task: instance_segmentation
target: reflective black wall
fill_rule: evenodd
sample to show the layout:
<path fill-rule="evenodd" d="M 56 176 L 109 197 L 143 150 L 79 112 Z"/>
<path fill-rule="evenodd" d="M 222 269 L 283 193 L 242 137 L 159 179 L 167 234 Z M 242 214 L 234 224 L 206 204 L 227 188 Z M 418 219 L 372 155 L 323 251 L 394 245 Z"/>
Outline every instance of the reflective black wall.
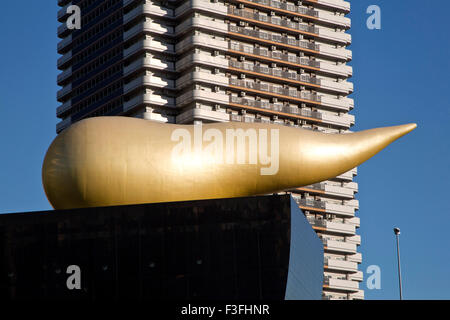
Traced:
<path fill-rule="evenodd" d="M 5 299 L 85 299 L 89 300 L 110 299 L 291 299 L 321 299 L 323 264 L 323 249 L 316 235 L 290 196 L 265 196 L 256 197 L 126 206 L 53 211 L 0 215 L 0 298 Z M 68 290 L 66 283 L 69 276 L 66 272 L 69 265 L 78 265 L 81 270 L 81 290 Z"/>
<path fill-rule="evenodd" d="M 317 236 L 315 232 L 301 211 L 294 199 L 290 198 L 291 204 L 291 239 L 289 269 L 285 300 L 302 300 L 321 299 L 322 293 L 324 251 L 322 242 Z"/>

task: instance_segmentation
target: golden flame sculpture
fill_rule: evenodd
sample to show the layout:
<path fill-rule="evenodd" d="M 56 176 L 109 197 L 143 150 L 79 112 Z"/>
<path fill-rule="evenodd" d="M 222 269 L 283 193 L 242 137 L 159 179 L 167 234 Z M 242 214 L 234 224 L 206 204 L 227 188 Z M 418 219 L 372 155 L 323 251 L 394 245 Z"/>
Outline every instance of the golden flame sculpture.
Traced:
<path fill-rule="evenodd" d="M 237 197 L 264 194 L 305 186 L 332 178 L 350 170 L 373 156 L 394 141 L 416 128 L 416 123 L 343 134 L 327 134 L 303 129 L 267 124 L 251 124 L 231 122 L 196 125 L 174 125 L 127 117 L 97 117 L 79 121 L 57 136 L 49 148 L 44 160 L 42 172 L 44 189 L 50 202 L 55 209 L 61 209 L 220 198 Z"/>

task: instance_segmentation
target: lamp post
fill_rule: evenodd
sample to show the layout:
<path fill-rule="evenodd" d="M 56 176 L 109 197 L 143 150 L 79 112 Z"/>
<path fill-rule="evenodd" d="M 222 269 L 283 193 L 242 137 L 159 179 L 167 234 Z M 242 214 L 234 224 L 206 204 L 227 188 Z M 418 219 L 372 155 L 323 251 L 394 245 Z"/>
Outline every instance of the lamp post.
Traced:
<path fill-rule="evenodd" d="M 400 300 L 404 299 L 403 298 L 402 293 L 402 284 L 401 273 L 400 256 L 399 241 L 400 229 L 396 227 L 394 229 L 394 234 L 396 235 L 397 251 L 398 268 L 399 286 Z"/>

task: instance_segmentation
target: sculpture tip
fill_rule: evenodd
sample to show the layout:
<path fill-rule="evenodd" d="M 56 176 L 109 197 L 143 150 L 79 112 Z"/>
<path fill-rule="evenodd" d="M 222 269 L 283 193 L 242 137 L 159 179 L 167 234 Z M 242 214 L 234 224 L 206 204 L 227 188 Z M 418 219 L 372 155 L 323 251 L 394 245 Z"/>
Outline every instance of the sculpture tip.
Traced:
<path fill-rule="evenodd" d="M 415 123 L 410 123 L 408 124 L 400 125 L 399 128 L 399 137 L 403 136 L 411 132 L 417 128 L 417 124 Z"/>
<path fill-rule="evenodd" d="M 417 128 L 417 124 L 415 123 L 410 123 L 405 125 L 408 129 L 409 131 L 407 132 L 410 132 Z"/>

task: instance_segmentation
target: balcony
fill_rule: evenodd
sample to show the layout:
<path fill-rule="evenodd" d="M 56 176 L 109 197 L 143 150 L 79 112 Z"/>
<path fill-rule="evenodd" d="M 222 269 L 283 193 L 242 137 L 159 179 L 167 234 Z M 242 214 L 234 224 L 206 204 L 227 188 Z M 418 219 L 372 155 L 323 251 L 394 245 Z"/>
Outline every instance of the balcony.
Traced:
<path fill-rule="evenodd" d="M 197 71 L 193 71 L 195 72 L 190 72 L 180 77 L 176 81 L 176 90 L 180 90 L 189 85 L 195 82 L 201 82 L 206 83 L 210 85 L 223 86 L 228 86 L 228 78 L 223 75 L 218 75 L 205 72 Z"/>
<path fill-rule="evenodd" d="M 72 51 L 69 51 L 57 60 L 57 65 L 58 69 L 64 69 L 67 63 L 69 63 L 72 58 Z"/>
<path fill-rule="evenodd" d="M 333 9 L 337 9 L 341 10 L 345 12 L 350 12 L 350 4 L 348 1 L 340 0 L 303 0 L 306 2 L 312 4 L 316 4 L 316 3 L 329 7 Z"/>
<path fill-rule="evenodd" d="M 249 55 L 265 58 L 270 61 L 277 61 L 284 62 L 291 65 L 295 65 L 299 67 L 310 68 L 316 70 L 320 68 L 321 63 L 317 61 L 306 58 L 301 57 L 291 54 L 284 54 L 280 52 L 272 51 L 265 48 L 255 48 L 251 46 L 229 42 L 229 50 Z"/>
<path fill-rule="evenodd" d="M 313 227 L 313 229 L 330 232 L 331 233 L 335 233 L 341 235 L 351 235 L 349 236 L 355 235 L 356 230 L 354 225 L 345 224 L 345 223 L 334 222 L 322 219 L 318 219 L 313 217 L 308 217 L 307 219 Z"/>
<path fill-rule="evenodd" d="M 228 104 L 229 100 L 229 96 L 226 94 L 202 90 L 190 90 L 185 93 L 181 95 L 176 98 L 176 104 L 177 108 L 182 107 L 192 102 L 197 100 L 201 100 L 209 102 L 216 104 L 224 104 L 222 105 Z"/>
<path fill-rule="evenodd" d="M 325 191 L 327 195 L 330 195 L 342 198 L 351 199 L 353 198 L 358 189 L 357 184 L 355 183 L 348 184 L 344 186 L 338 186 L 327 184 L 325 187 Z M 356 185 L 356 190 L 354 186 L 354 185 Z"/>
<path fill-rule="evenodd" d="M 358 282 L 362 282 L 364 277 L 362 271 L 358 271 L 358 272 L 351 274 L 348 275 L 349 280 L 358 281 Z"/>
<path fill-rule="evenodd" d="M 298 108 L 294 107 L 285 106 L 282 104 L 275 104 L 263 101 L 253 100 L 234 96 L 230 96 L 230 105 L 255 111 L 259 111 L 265 113 L 288 116 L 301 119 L 308 120 L 316 121 L 320 122 L 321 114 L 318 112 Z"/>
<path fill-rule="evenodd" d="M 72 76 L 72 67 L 69 67 L 69 68 L 65 70 L 57 76 L 57 81 L 58 85 L 59 85 L 63 84 L 66 80 Z"/>
<path fill-rule="evenodd" d="M 264 25 L 270 25 L 279 29 L 298 32 L 302 34 L 317 35 L 319 34 L 319 28 L 305 24 L 302 24 L 288 20 L 284 20 L 279 17 L 276 17 L 264 15 L 258 13 L 254 13 L 239 9 L 228 7 L 228 15 L 236 17 L 241 19 L 238 20 L 250 21 L 255 22 L 259 22 Z"/>
<path fill-rule="evenodd" d="M 69 83 L 57 92 L 57 100 L 60 101 L 70 93 L 71 93 L 72 89 L 72 85 L 73 84 Z"/>
<path fill-rule="evenodd" d="M 58 107 L 56 112 L 58 117 L 60 118 L 63 114 L 71 108 L 72 104 L 71 105 L 71 100 L 68 100 L 60 106 Z"/>
<path fill-rule="evenodd" d="M 345 77 L 351 77 L 353 74 L 353 67 L 342 63 L 338 64 L 325 63 L 321 62 L 320 65 L 320 71 L 324 72 L 329 74 L 342 76 Z"/>
<path fill-rule="evenodd" d="M 354 100 L 346 97 L 334 98 L 327 96 L 321 96 L 321 103 L 319 103 L 323 106 L 326 106 L 336 110 L 343 111 L 349 111 L 353 109 L 354 107 Z"/>
<path fill-rule="evenodd" d="M 148 21 L 144 21 L 137 24 L 126 31 L 124 32 L 123 36 L 123 40 L 126 41 L 142 33 L 156 33 L 162 35 L 170 36 L 174 36 L 174 34 L 173 27 L 165 27 L 158 23 L 156 23 Z"/>
<path fill-rule="evenodd" d="M 136 18 L 140 16 L 147 15 L 154 15 L 162 17 L 170 18 L 174 18 L 174 13 L 172 9 L 165 8 L 151 3 L 145 3 L 143 4 L 138 6 L 123 16 L 123 24 L 125 25 Z"/>
<path fill-rule="evenodd" d="M 336 75 L 346 77 L 352 76 L 352 67 L 344 64 L 331 64 L 308 59 L 308 58 L 299 57 L 293 54 L 285 54 L 275 51 L 271 51 L 265 48 L 255 48 L 252 46 L 229 42 L 229 51 L 242 55 L 272 62 L 277 62 L 288 65 L 317 71 L 321 71 L 328 74 Z"/>
<path fill-rule="evenodd" d="M 360 253 L 355 253 L 357 254 L 349 255 L 347 258 L 347 260 L 353 262 L 358 263 L 362 263 L 362 254 Z"/>
<path fill-rule="evenodd" d="M 71 33 L 72 30 L 68 29 L 67 24 L 68 23 L 64 22 L 62 24 L 58 26 L 57 30 L 57 34 L 59 38 L 63 38 L 67 36 Z"/>
<path fill-rule="evenodd" d="M 228 122 L 230 119 L 229 114 L 220 111 L 206 110 L 199 108 L 194 108 L 186 111 L 182 113 L 176 117 L 176 123 L 178 124 L 191 123 L 196 120 L 201 120 L 219 122 Z"/>
<path fill-rule="evenodd" d="M 327 113 L 323 113 L 322 115 L 322 119 L 323 123 L 329 124 L 341 127 L 348 128 L 355 124 L 355 116 L 347 113 L 344 113 L 339 115 L 335 115 Z"/>
<path fill-rule="evenodd" d="M 299 40 L 276 34 L 269 33 L 260 31 L 247 29 L 233 25 L 229 25 L 229 32 L 236 36 L 241 37 L 252 40 L 259 40 L 264 43 L 273 44 L 295 49 L 299 50 L 303 50 L 314 53 L 319 53 L 319 45 L 303 40 Z"/>
<path fill-rule="evenodd" d="M 305 91 L 300 91 L 296 89 L 283 87 L 285 86 L 272 84 L 262 83 L 256 81 L 235 79 L 236 78 L 230 78 L 229 86 L 239 90 L 243 90 L 259 94 L 265 94 L 289 100 L 296 101 L 329 107 L 335 109 L 348 111 L 353 108 L 353 99 L 347 98 L 333 98 L 326 96 L 319 95 Z"/>
<path fill-rule="evenodd" d="M 69 15 L 67 12 L 67 8 L 72 5 L 72 1 L 71 1 L 68 3 L 63 7 L 59 10 L 58 9 L 57 18 L 59 22 L 64 22 L 66 22 L 65 21 Z"/>
<path fill-rule="evenodd" d="M 355 225 L 355 227 L 359 228 L 360 226 L 360 218 L 358 217 L 352 217 L 354 218 L 346 219 L 346 222 L 350 224 Z"/>
<path fill-rule="evenodd" d="M 346 45 L 350 45 L 352 41 L 352 38 L 350 34 L 342 31 L 336 31 L 323 28 L 318 28 L 318 33 L 317 37 L 340 43 Z M 330 16 L 334 17 L 333 15 Z"/>
<path fill-rule="evenodd" d="M 160 70 L 164 70 L 166 72 L 173 72 L 175 71 L 174 64 L 173 62 L 168 62 L 160 60 L 154 57 L 142 57 L 125 66 L 123 70 L 124 76 L 127 76 L 135 72 L 140 71 L 145 68 L 152 68 Z"/>
<path fill-rule="evenodd" d="M 237 115 L 232 113 L 228 115 L 230 116 L 230 121 L 236 122 L 253 123 L 264 123 L 271 124 L 282 125 L 290 127 L 298 127 L 298 126 L 290 124 L 284 121 L 280 120 L 273 120 L 265 119 L 258 117 L 251 117 L 243 115 Z"/>
<path fill-rule="evenodd" d="M 266 15 L 255 12 L 250 12 L 246 10 L 228 7 L 228 17 L 236 18 L 240 21 L 247 21 L 265 27 L 272 27 L 280 30 L 280 32 L 285 31 L 289 31 L 300 34 L 313 36 L 318 38 L 322 38 L 331 41 L 338 42 L 345 45 L 349 45 L 351 42 L 351 35 L 344 32 L 335 31 L 315 26 L 300 23 L 279 17 Z M 325 21 L 332 20 L 328 18 L 336 16 L 330 14 L 327 15 L 323 12 L 318 12 L 318 16 L 323 16 Z"/>
<path fill-rule="evenodd" d="M 202 52 L 198 53 L 189 54 L 184 57 L 176 62 L 176 71 L 179 72 L 192 67 L 193 64 L 199 64 L 208 65 L 212 67 L 220 67 L 226 69 L 229 67 L 229 60 L 221 57 Z"/>
<path fill-rule="evenodd" d="M 339 186 L 331 185 L 327 183 L 320 183 L 312 185 L 301 188 L 298 188 L 298 190 L 305 191 L 315 192 L 323 194 L 331 195 L 344 198 L 351 199 L 354 197 L 355 189 L 353 188 L 348 187 L 344 186 Z"/>
<path fill-rule="evenodd" d="M 350 298 L 354 300 L 363 300 L 364 298 L 364 291 L 362 290 L 358 290 L 358 292 L 350 294 Z"/>
<path fill-rule="evenodd" d="M 219 32 L 223 34 L 226 34 L 228 30 L 227 24 L 222 21 L 217 21 L 207 18 L 203 16 L 197 16 L 199 17 L 194 16 L 186 19 L 175 27 L 175 35 L 178 37 L 187 32 L 193 27 L 206 29 L 209 31 L 214 31 Z"/>
<path fill-rule="evenodd" d="M 358 189 L 358 185 L 354 182 L 350 182 L 350 183 L 339 185 L 326 184 L 325 189 L 327 195 L 331 195 L 342 198 L 351 199 L 353 200 L 354 196 Z"/>
<path fill-rule="evenodd" d="M 277 1 L 269 0 L 236 0 L 237 2 L 242 4 L 249 5 L 259 8 L 264 8 L 271 7 L 270 9 L 276 12 L 304 18 L 310 19 L 314 21 L 320 21 L 341 27 L 350 28 L 350 19 L 340 15 L 335 15 L 331 13 L 328 15 L 313 9 L 311 9 L 305 6 L 300 6 L 289 3 L 285 3 Z M 341 3 L 333 7 L 350 12 L 350 7 L 348 3 Z M 321 0 L 326 2 L 333 1 L 331 0 Z M 348 4 L 348 10 L 342 8 L 347 8 L 346 4 Z"/>
<path fill-rule="evenodd" d="M 125 84 L 124 83 L 123 90 L 124 94 L 126 94 L 140 87 L 150 86 L 159 87 L 157 88 L 175 89 L 175 82 L 174 80 L 166 79 L 153 75 L 146 75 L 144 76 L 140 76 L 136 78 Z"/>
<path fill-rule="evenodd" d="M 175 13 L 176 18 L 178 18 L 187 12 L 197 9 L 198 10 L 205 11 L 221 15 L 227 15 L 227 7 L 220 3 L 219 2 L 213 3 L 209 1 L 201 0 L 188 0 L 181 5 L 176 8 Z"/>
<path fill-rule="evenodd" d="M 353 243 L 342 241 L 326 239 L 323 239 L 324 249 L 328 251 L 338 252 L 343 253 L 356 253 L 357 251 L 357 244 Z"/>
<path fill-rule="evenodd" d="M 356 281 L 349 280 L 343 279 L 338 279 L 329 277 L 325 277 L 324 280 L 324 288 L 327 289 L 331 289 L 344 291 L 353 292 L 355 293 L 359 291 L 359 283 Z"/>
<path fill-rule="evenodd" d="M 57 49 L 58 53 L 63 54 L 67 52 L 68 49 L 69 51 L 70 46 L 72 43 L 72 34 L 69 34 L 69 35 L 60 41 L 57 45 Z"/>
<path fill-rule="evenodd" d="M 269 95 L 273 95 L 292 100 L 312 103 L 317 104 L 321 104 L 321 97 L 315 94 L 294 89 L 285 88 L 281 86 L 277 86 L 270 84 L 263 84 L 251 81 L 242 80 L 230 78 L 229 84 L 237 89 L 245 89 L 252 92 L 259 93 L 266 93 Z"/>
<path fill-rule="evenodd" d="M 338 271 L 353 272 L 357 272 L 358 270 L 358 264 L 354 262 L 329 258 L 325 258 L 324 261 L 324 268 L 331 271 Z"/>
<path fill-rule="evenodd" d="M 355 116 L 350 114 L 344 113 L 340 115 L 331 115 L 327 113 L 323 113 L 322 115 L 322 119 L 323 123 L 324 123 L 341 127 L 348 129 L 349 128 L 355 124 Z"/>
<path fill-rule="evenodd" d="M 339 216 L 346 217 L 353 217 L 355 213 L 356 208 L 352 206 L 342 205 L 327 202 L 325 206 L 326 212 L 328 213 L 332 213 Z"/>
<path fill-rule="evenodd" d="M 325 90 L 334 92 L 335 93 L 347 95 L 352 93 L 354 88 L 353 83 L 345 81 L 337 81 L 325 80 L 321 79 L 320 82 L 320 88 Z"/>
<path fill-rule="evenodd" d="M 321 194 L 325 193 L 325 189 L 326 187 L 325 183 L 318 183 L 314 184 L 299 188 L 298 188 L 293 191 L 303 191 L 321 193 Z"/>
<path fill-rule="evenodd" d="M 304 74 L 299 74 L 295 72 L 281 71 L 283 70 L 272 68 L 259 66 L 252 63 L 246 62 L 240 62 L 233 60 L 229 60 L 229 67 L 235 69 L 235 71 L 252 73 L 258 76 L 262 76 L 266 75 L 271 77 L 268 78 L 277 79 L 286 82 L 296 83 L 297 84 L 308 85 L 312 86 L 316 88 L 320 87 L 321 81 L 320 79 Z"/>
<path fill-rule="evenodd" d="M 256 6 L 267 7 L 267 6 L 271 7 L 276 10 L 277 9 L 293 13 L 297 13 L 300 15 L 310 18 L 318 18 L 318 11 L 303 6 L 299 6 L 288 3 L 271 0 L 237 0 L 238 2 L 245 3 L 252 3 Z"/>
<path fill-rule="evenodd" d="M 297 197 L 293 196 L 294 199 L 298 204 L 301 209 L 315 211 L 321 211 L 321 212 L 325 211 L 325 202 L 307 199 L 301 199 Z"/>
<path fill-rule="evenodd" d="M 138 41 L 124 50 L 123 54 L 125 60 L 135 54 L 144 50 L 154 50 L 171 54 L 175 53 L 174 50 L 174 46 L 175 45 L 162 43 L 156 40 L 152 39 L 143 39 Z"/>
<path fill-rule="evenodd" d="M 353 179 L 357 174 L 357 168 L 353 168 L 353 169 L 336 177 L 336 179 L 338 179 L 346 181 L 352 181 Z"/>
<path fill-rule="evenodd" d="M 328 57 L 329 58 L 333 58 L 342 60 L 347 61 L 351 61 L 352 59 L 352 51 L 344 48 L 334 47 L 327 45 L 320 45 L 319 49 L 320 53 L 321 54 Z"/>
<path fill-rule="evenodd" d="M 345 236 L 346 242 L 353 243 L 357 245 L 360 245 L 361 243 L 361 236 L 359 235 L 355 235 L 346 237 Z"/>
<path fill-rule="evenodd" d="M 156 94 L 143 93 L 139 93 L 139 94 L 135 96 L 129 100 L 124 103 L 124 112 L 126 112 L 137 107 L 144 105 L 153 105 L 169 107 L 175 107 L 175 98 L 168 97 Z"/>
<path fill-rule="evenodd" d="M 300 119 L 320 123 L 326 123 L 348 128 L 352 124 L 354 123 L 354 116 L 344 114 L 340 116 L 333 116 L 332 119 L 325 113 L 318 111 L 313 111 L 296 107 L 283 106 L 283 103 L 271 103 L 264 101 L 243 98 L 234 96 L 230 96 L 230 105 L 233 106 L 271 115 L 278 115 L 294 119 Z M 333 195 L 338 195 L 344 198 L 352 198 L 354 193 L 354 189 L 342 188 L 343 190 L 337 194 L 334 190 L 329 193 Z M 305 188 L 298 188 L 303 192 Z M 315 189 L 316 191 L 320 191 L 322 189 Z M 325 188 L 322 192 L 325 193 Z M 326 188 L 330 189 L 331 186 Z"/>
<path fill-rule="evenodd" d="M 223 50 L 226 51 L 228 47 L 228 42 L 224 40 L 214 39 L 208 36 L 200 35 L 195 35 L 186 38 L 176 44 L 176 53 L 181 54 L 185 51 L 189 50 L 194 46 L 201 46 L 219 50 Z"/>

